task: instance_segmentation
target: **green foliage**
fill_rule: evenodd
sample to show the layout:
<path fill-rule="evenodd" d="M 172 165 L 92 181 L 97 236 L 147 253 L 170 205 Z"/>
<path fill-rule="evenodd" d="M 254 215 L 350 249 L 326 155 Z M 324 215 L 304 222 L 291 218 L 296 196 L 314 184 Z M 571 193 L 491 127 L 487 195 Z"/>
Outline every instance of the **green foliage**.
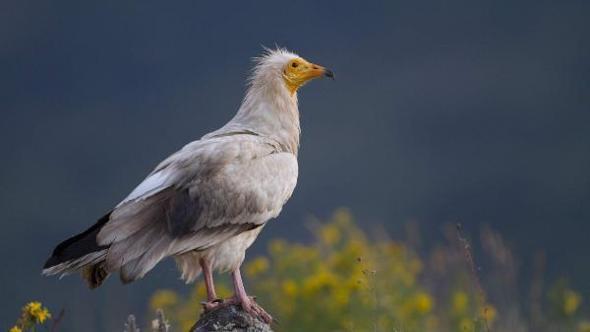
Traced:
<path fill-rule="evenodd" d="M 329 221 L 312 225 L 314 239 L 310 244 L 292 243 L 277 238 L 269 243 L 267 254 L 249 260 L 243 267 L 250 293 L 257 296 L 257 301 L 281 323 L 274 329 L 281 331 L 446 331 L 452 332 L 528 331 L 528 318 L 523 317 L 516 298 L 493 305 L 481 287 L 479 277 L 466 264 L 463 249 L 456 242 L 452 245 L 436 247 L 423 259 L 408 244 L 382 236 L 378 239 L 370 238 L 356 226 L 349 211 L 342 209 L 335 212 Z M 186 299 L 169 290 L 158 291 L 151 299 L 151 309 L 162 308 L 167 312 L 173 326 L 186 330 L 194 324 L 195 314 L 200 308 L 200 301 L 206 298 L 203 282 L 199 282 L 190 296 Z M 550 305 L 563 314 L 545 326 L 576 326 L 566 331 L 590 332 L 590 323 L 583 321 L 564 323 L 560 319 L 574 316 L 580 306 L 581 296 L 566 286 L 550 292 Z M 482 241 L 495 251 L 488 255 L 502 257 L 506 263 L 509 251 L 497 243 L 502 243 L 496 233 L 486 230 Z M 514 269 L 511 262 L 497 265 L 498 273 L 489 276 L 497 281 Z M 219 295 L 226 297 L 231 295 L 227 282 L 217 283 Z M 493 292 L 502 292 L 513 286 L 509 281 L 502 281 Z"/>
<path fill-rule="evenodd" d="M 480 258 L 485 258 L 490 268 L 481 274 L 473 265 L 475 261 L 470 242 L 452 226 L 445 229 L 448 244 L 435 246 L 425 254 L 418 254 L 419 234 L 409 226 L 409 240 L 398 241 L 388 238 L 383 232 L 376 238 L 367 236 L 355 223 L 348 210 L 340 209 L 326 222 L 315 222 L 312 226 L 314 238 L 310 243 L 304 244 L 275 239 L 270 242 L 266 254 L 249 260 L 243 267 L 250 294 L 280 322 L 275 331 L 390 331 L 401 332 L 426 331 L 449 332 L 544 332 L 563 331 L 590 332 L 590 321 L 584 318 L 583 297 L 569 285 L 565 279 L 560 279 L 545 291 L 542 274 L 533 275 L 528 304 L 518 297 L 517 265 L 511 252 L 498 233 L 484 227 L 480 235 L 481 249 Z M 152 324 L 154 331 L 167 331 L 171 325 L 171 331 L 187 331 L 192 326 L 206 296 L 204 284 L 199 281 L 187 298 L 171 290 L 159 290 L 152 295 L 150 306 L 157 318 Z M 21 314 L 9 332 L 33 331 L 51 319 L 51 313 L 39 302 L 31 302 L 22 307 Z M 232 295 L 227 277 L 217 278 L 217 294 L 225 299 Z M 163 315 L 158 309 L 165 309 L 167 320 Z M 524 314 L 523 306 L 527 308 L 528 315 Z M 128 321 L 128 330 L 132 324 Z"/>
<path fill-rule="evenodd" d="M 280 240 L 270 242 L 268 257 L 260 257 L 247 264 L 245 270 L 261 303 L 272 310 L 286 330 L 293 331 L 319 330 L 324 331 L 384 330 L 389 331 L 396 329 L 426 329 L 432 322 L 431 313 L 434 305 L 433 298 L 415 281 L 423 266 L 415 253 L 392 241 L 368 241 L 364 233 L 355 227 L 349 214 L 343 210 L 336 213 L 332 221 L 324 225 L 318 226 L 314 233 L 317 237 L 315 242 L 309 245 L 293 244 Z M 256 265 L 268 265 L 267 269 L 257 269 Z M 269 263 L 260 264 L 261 259 Z"/>

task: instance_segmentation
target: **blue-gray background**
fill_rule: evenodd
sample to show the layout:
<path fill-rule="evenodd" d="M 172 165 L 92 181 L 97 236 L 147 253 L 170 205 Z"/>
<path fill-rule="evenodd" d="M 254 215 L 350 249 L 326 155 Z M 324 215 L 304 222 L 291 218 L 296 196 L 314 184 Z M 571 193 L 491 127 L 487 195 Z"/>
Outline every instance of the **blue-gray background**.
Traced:
<path fill-rule="evenodd" d="M 332 1 L 281 2 L 277 1 L 159 2 L 154 1 L 68 2 L 5 0 L 0 5 L 0 194 L 2 261 L 0 308 L 0 330 L 13 323 L 22 302 L 39 298 L 55 311 L 64 306 L 67 311 L 63 327 L 71 331 L 118 330 L 127 312 L 144 313 L 147 296 L 156 288 L 167 287 L 188 291 L 178 280 L 172 264 L 163 264 L 142 281 L 124 287 L 112 278 L 103 289 L 89 292 L 75 275 L 61 280 L 39 277 L 40 268 L 55 243 L 88 226 L 131 190 L 157 162 L 184 144 L 227 122 L 239 105 L 251 61 L 261 50 L 261 45 L 282 45 L 334 70 L 338 80 L 313 82 L 299 93 L 303 132 L 298 188 L 277 222 L 268 226 L 254 250 L 261 250 L 266 240 L 277 235 L 299 240 L 310 238 L 303 222 L 310 214 L 325 218 L 335 207 L 348 206 L 367 229 L 380 224 L 392 230 L 394 238 L 407 220 L 417 220 L 426 238 L 438 241 L 442 224 L 460 218 L 472 234 L 486 223 L 502 232 L 521 258 L 523 279 L 533 253 L 541 248 L 548 254 L 549 274 L 567 276 L 588 296 L 590 275 L 588 264 L 590 221 L 590 49 L 588 41 L 590 1 L 570 1 Z"/>

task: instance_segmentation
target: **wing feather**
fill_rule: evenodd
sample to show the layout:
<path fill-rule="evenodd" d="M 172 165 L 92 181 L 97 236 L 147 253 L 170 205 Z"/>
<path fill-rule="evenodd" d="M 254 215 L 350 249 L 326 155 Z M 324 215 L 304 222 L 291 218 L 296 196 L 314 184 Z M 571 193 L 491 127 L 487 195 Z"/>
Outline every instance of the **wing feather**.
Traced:
<path fill-rule="evenodd" d="M 163 162 L 124 200 L 114 209 L 109 220 L 96 236 L 98 244 L 109 247 L 105 258 L 108 271 L 120 270 L 122 281 L 131 281 L 141 277 L 156 265 L 162 258 L 195 250 L 204 250 L 221 243 L 238 234 L 259 227 L 279 213 L 283 205 L 294 189 L 297 176 L 297 163 L 294 155 L 278 151 L 262 138 L 252 135 L 234 135 L 193 142 Z"/>

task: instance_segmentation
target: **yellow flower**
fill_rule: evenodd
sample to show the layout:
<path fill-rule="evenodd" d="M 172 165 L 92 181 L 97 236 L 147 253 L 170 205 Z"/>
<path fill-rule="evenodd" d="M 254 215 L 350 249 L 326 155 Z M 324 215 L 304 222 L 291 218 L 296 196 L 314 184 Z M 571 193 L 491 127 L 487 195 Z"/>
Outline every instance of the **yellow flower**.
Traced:
<path fill-rule="evenodd" d="M 21 328 L 17 326 L 13 326 L 9 331 L 10 332 L 22 332 L 22 329 Z"/>
<path fill-rule="evenodd" d="M 341 209 L 327 222 L 315 228 L 318 232 L 311 243 L 288 242 L 284 240 L 271 240 L 265 256 L 251 259 L 244 266 L 244 274 L 251 278 L 249 292 L 258 296 L 257 300 L 262 306 L 274 310 L 281 319 L 281 329 L 292 331 L 313 331 L 319 329 L 327 331 L 366 331 L 370 330 L 391 331 L 450 331 L 473 332 L 479 323 L 471 318 L 482 318 L 469 292 L 453 292 L 449 298 L 440 298 L 448 304 L 448 312 L 452 317 L 442 316 L 443 312 L 435 310 L 439 300 L 425 290 L 421 276 L 425 266 L 419 255 L 410 247 L 385 237 L 372 240 L 355 224 L 348 210 Z M 165 310 L 171 322 L 181 330 L 189 330 L 194 323 L 194 313 L 200 309 L 198 304 L 206 295 L 203 283 L 199 281 L 188 299 L 178 295 L 178 302 Z M 218 294 L 223 298 L 221 288 L 227 285 L 227 279 L 221 279 L 217 285 Z M 483 314 L 488 320 L 496 316 L 495 309 L 489 309 Z M 159 300 L 152 298 L 153 302 L 167 302 L 170 298 L 161 294 Z M 558 303 L 563 306 L 563 295 Z"/>
<path fill-rule="evenodd" d="M 254 277 L 268 270 L 270 264 L 269 263 L 268 259 L 264 257 L 258 257 L 253 260 L 247 264 L 245 269 L 246 275 L 250 277 Z"/>
<path fill-rule="evenodd" d="M 333 304 L 340 307 L 343 307 L 349 304 L 350 299 L 350 295 L 348 289 L 340 286 L 341 287 L 335 287 L 333 291 L 333 297 L 332 295 L 333 300 Z"/>
<path fill-rule="evenodd" d="M 292 280 L 285 280 L 284 282 L 283 280 L 281 287 L 284 294 L 289 297 L 294 297 L 297 293 L 298 288 L 296 283 Z"/>
<path fill-rule="evenodd" d="M 311 275 L 304 280 L 303 287 L 303 294 L 310 296 L 322 296 L 318 293 L 323 290 L 331 289 L 338 286 L 337 278 L 333 274 L 326 270 L 322 269 L 315 274 Z"/>
<path fill-rule="evenodd" d="M 49 312 L 47 308 L 43 308 L 41 303 L 36 301 L 27 304 L 24 308 L 24 313 L 33 320 L 38 323 L 42 323 L 49 318 L 51 318 L 51 314 Z"/>
<path fill-rule="evenodd" d="M 40 302 L 36 301 L 32 302 L 31 302 L 25 305 L 24 309 L 26 313 L 30 314 L 31 316 L 35 315 L 33 313 L 38 311 L 41 310 L 42 306 L 42 305 Z"/>
<path fill-rule="evenodd" d="M 415 301 L 415 307 L 418 312 L 422 314 L 430 312 L 433 306 L 433 301 L 432 297 L 428 294 L 423 292 L 420 292 L 415 295 L 414 303 Z"/>
<path fill-rule="evenodd" d="M 567 291 L 566 289 L 564 296 L 563 309 L 565 314 L 569 316 L 574 314 L 577 310 L 581 304 L 582 300 L 581 296 L 576 292 L 572 290 L 568 289 Z"/>
<path fill-rule="evenodd" d="M 42 309 L 44 310 L 39 311 L 36 316 L 37 322 L 42 323 L 46 320 L 51 317 L 51 316 L 48 310 L 46 309 Z"/>
<path fill-rule="evenodd" d="M 319 234 L 321 241 L 325 244 L 329 246 L 332 246 L 336 244 L 340 240 L 341 236 L 340 229 L 339 231 L 338 227 L 332 224 L 327 224 L 320 229 Z"/>
<path fill-rule="evenodd" d="M 489 305 L 485 305 L 481 310 L 481 315 L 484 320 L 489 323 L 492 323 L 496 318 L 497 314 L 497 310 L 493 306 L 488 304 Z"/>

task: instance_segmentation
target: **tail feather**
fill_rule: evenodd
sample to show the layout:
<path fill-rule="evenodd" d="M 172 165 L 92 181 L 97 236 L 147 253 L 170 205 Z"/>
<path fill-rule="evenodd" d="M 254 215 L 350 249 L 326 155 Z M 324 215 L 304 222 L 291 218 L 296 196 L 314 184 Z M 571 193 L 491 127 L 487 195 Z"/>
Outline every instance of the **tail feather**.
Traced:
<path fill-rule="evenodd" d="M 104 265 L 104 261 L 84 267 L 81 272 L 82 278 L 86 281 L 89 288 L 93 289 L 99 287 L 103 282 L 110 274 Z"/>
<path fill-rule="evenodd" d="M 99 245 L 96 240 L 96 236 L 101 229 L 109 220 L 110 216 L 110 212 L 101 218 L 91 227 L 85 231 L 66 240 L 59 244 L 54 250 L 51 256 L 46 262 L 43 267 L 43 275 L 53 275 L 58 274 L 63 276 L 71 273 L 81 271 L 83 276 L 87 281 L 91 288 L 98 287 L 108 275 L 107 270 L 103 268 L 103 262 L 108 251 L 109 246 Z"/>

